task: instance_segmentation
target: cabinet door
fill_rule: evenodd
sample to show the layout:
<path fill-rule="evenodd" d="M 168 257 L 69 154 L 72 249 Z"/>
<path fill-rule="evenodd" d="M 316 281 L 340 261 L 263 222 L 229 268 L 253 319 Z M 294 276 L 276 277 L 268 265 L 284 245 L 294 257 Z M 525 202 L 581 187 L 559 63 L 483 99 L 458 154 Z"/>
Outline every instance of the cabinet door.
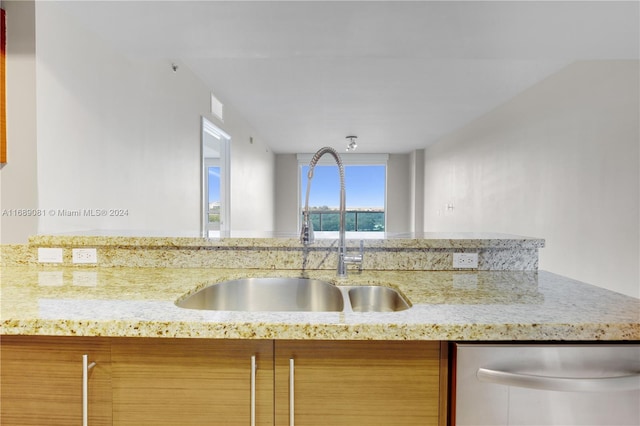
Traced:
<path fill-rule="evenodd" d="M 293 410 L 295 426 L 384 425 L 438 425 L 439 418 L 440 346 L 439 342 L 323 341 L 277 341 L 275 355 L 276 392 L 275 397 L 276 425 L 289 425 L 291 410 Z M 293 406 L 289 403 L 293 392 Z M 290 372 L 293 367 L 292 384 Z"/>
<path fill-rule="evenodd" d="M 108 339 L 93 338 L 25 336 L 1 336 L 0 341 L 0 364 L 1 370 L 0 386 L 1 394 L 0 417 L 2 426 L 23 425 L 53 426 L 58 425 L 82 425 L 83 417 L 83 355 L 88 355 L 89 362 L 96 362 L 95 366 L 89 370 L 87 381 L 87 400 L 88 424 L 92 426 L 111 424 L 111 391 L 110 352 Z"/>
<path fill-rule="evenodd" d="M 255 356 L 257 366 L 255 380 L 255 425 L 273 425 L 273 342 L 254 340 L 245 341 L 200 339 L 136 339 L 114 339 L 112 343 L 113 383 L 113 413 L 114 425 L 169 425 L 173 426 L 204 425 L 250 425 L 252 408 L 251 357 Z"/>

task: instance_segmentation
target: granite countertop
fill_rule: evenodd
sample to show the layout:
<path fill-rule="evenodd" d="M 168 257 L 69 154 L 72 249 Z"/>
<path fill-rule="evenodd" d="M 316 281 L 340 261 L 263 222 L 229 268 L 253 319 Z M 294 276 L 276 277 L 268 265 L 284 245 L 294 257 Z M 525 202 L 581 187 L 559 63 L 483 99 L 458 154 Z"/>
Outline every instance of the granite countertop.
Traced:
<path fill-rule="evenodd" d="M 242 312 L 189 310 L 176 307 L 175 301 L 212 283 L 243 277 L 301 276 L 299 271 L 289 270 L 48 266 L 10 266 L 1 268 L 0 319 L 0 334 L 13 335 L 99 336 L 261 339 L 412 340 L 640 340 L 640 300 L 543 271 L 374 271 L 352 272 L 345 281 L 336 282 L 335 270 L 307 271 L 306 276 L 335 282 L 339 285 L 385 284 L 398 290 L 413 304 L 409 310 L 391 313 L 319 312 Z"/>
<path fill-rule="evenodd" d="M 29 244 L 44 247 L 72 246 L 76 247 L 89 246 L 96 247 L 105 246 L 110 247 L 161 248 L 184 248 L 188 247 L 201 249 L 214 247 L 291 248 L 301 248 L 299 235 L 286 235 L 274 238 L 254 237 L 243 237 L 239 236 L 220 238 L 117 236 L 97 236 L 93 234 L 87 236 L 77 235 L 37 235 L 29 238 Z M 358 246 L 361 234 L 367 235 L 364 239 L 368 248 L 402 249 L 445 248 L 479 248 L 483 247 L 504 248 L 544 248 L 544 239 L 508 234 L 481 232 L 436 232 L 413 234 L 391 234 L 376 232 L 368 233 L 356 232 L 348 232 L 347 244 L 354 247 Z M 316 241 L 312 247 L 320 249 L 334 246 L 337 238 L 319 238 L 322 232 L 316 231 Z"/>

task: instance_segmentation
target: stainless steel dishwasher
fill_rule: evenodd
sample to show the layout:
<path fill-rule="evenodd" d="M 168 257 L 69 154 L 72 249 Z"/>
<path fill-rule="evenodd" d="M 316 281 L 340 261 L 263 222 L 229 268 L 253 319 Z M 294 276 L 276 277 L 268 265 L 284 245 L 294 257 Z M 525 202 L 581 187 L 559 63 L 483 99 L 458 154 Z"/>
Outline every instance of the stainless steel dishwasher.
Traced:
<path fill-rule="evenodd" d="M 508 344 L 454 344 L 453 354 L 452 425 L 464 426 L 499 425 L 555 425 L 559 426 L 582 425 L 640 425 L 640 344 Z"/>

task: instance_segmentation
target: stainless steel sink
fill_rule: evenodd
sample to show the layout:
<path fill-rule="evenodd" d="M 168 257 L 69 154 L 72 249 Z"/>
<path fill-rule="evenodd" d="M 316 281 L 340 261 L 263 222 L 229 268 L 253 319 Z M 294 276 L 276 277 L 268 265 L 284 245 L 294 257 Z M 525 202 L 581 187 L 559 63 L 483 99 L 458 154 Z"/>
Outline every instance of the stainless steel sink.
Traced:
<path fill-rule="evenodd" d="M 363 286 L 359 287 L 352 287 L 348 290 L 348 294 L 352 310 L 355 312 L 392 312 L 405 310 L 409 308 L 409 304 L 405 301 L 399 293 L 393 289 L 382 286 Z"/>
<path fill-rule="evenodd" d="M 178 307 L 190 309 L 208 310 L 277 312 L 278 311 L 338 312 L 390 312 L 406 310 L 411 306 L 396 290 L 382 286 L 337 286 L 325 281 L 301 278 L 245 278 L 213 284 L 175 303 Z"/>
<path fill-rule="evenodd" d="M 336 286 L 328 282 L 317 280 L 298 278 L 245 278 L 211 285 L 176 303 L 176 305 L 183 308 L 209 310 L 252 311 L 341 311 L 345 308 L 342 292 Z"/>

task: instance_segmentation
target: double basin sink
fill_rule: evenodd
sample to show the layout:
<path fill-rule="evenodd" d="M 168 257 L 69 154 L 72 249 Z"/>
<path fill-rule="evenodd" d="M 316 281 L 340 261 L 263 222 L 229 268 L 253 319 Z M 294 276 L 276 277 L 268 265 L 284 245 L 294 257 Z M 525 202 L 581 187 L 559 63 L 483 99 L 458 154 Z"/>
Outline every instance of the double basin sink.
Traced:
<path fill-rule="evenodd" d="M 287 311 L 314 312 L 392 312 L 406 310 L 411 306 L 396 290 L 383 286 L 337 286 L 325 281 L 301 278 L 244 278 L 211 285 L 176 302 L 177 307 L 190 309 L 265 312 Z"/>

